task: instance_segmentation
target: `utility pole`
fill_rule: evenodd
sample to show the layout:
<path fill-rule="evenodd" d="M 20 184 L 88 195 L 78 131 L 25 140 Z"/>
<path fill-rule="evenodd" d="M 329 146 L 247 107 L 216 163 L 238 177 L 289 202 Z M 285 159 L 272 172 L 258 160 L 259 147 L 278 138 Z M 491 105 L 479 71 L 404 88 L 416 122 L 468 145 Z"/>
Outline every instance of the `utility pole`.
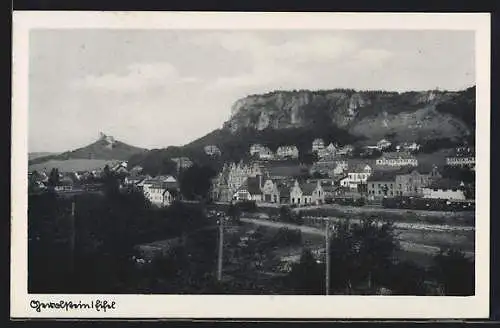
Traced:
<path fill-rule="evenodd" d="M 325 248 L 326 259 L 325 264 L 326 268 L 325 273 L 325 282 L 326 295 L 329 295 L 330 285 L 330 232 L 330 227 L 329 220 L 330 219 L 326 218 L 326 223 L 325 240 L 325 244 L 326 250 Z"/>
<path fill-rule="evenodd" d="M 76 237 L 75 226 L 75 199 L 73 196 L 71 206 L 70 227 L 70 244 L 71 260 L 70 264 L 71 266 L 71 270 L 74 274 L 75 266 L 75 241 Z"/>
<path fill-rule="evenodd" d="M 224 229 L 223 224 L 224 216 L 220 216 L 219 221 L 219 236 L 218 257 L 218 263 L 217 276 L 217 280 L 220 281 L 222 280 L 222 271 L 223 251 L 223 243 Z"/>

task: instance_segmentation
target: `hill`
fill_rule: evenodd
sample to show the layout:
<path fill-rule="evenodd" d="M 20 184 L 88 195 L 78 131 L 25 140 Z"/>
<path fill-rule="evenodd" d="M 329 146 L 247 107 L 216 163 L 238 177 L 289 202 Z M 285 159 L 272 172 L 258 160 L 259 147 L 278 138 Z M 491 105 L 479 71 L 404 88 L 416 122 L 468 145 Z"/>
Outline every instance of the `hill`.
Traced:
<path fill-rule="evenodd" d="M 454 92 L 433 90 L 429 91 L 413 92 L 361 91 L 346 89 L 311 91 L 307 90 L 293 91 L 278 91 L 260 95 L 252 95 L 236 101 L 231 110 L 231 116 L 224 126 L 233 133 L 249 128 L 259 131 L 266 129 L 306 128 L 315 129 L 324 126 L 334 126 L 347 131 L 352 135 L 360 137 L 367 143 L 373 143 L 387 135 L 393 135 L 396 141 L 425 140 L 439 138 L 461 139 L 474 133 L 475 121 L 475 86 L 464 91 Z"/>
<path fill-rule="evenodd" d="M 335 142 L 341 145 L 349 143 L 360 145 L 373 144 L 384 137 L 396 142 L 416 141 L 422 144 L 439 142 L 444 149 L 466 140 L 470 143 L 474 143 L 475 131 L 475 86 L 462 91 L 440 91 L 436 90 L 413 92 L 361 91 L 346 89 L 311 91 L 307 90 L 291 91 L 277 91 L 259 95 L 251 95 L 236 101 L 232 107 L 230 119 L 222 127 L 182 147 L 169 147 L 165 149 L 158 149 L 132 156 L 130 160 L 132 164 L 139 164 L 157 171 L 173 157 L 187 156 L 196 162 L 213 166 L 217 169 L 223 161 L 237 161 L 248 157 L 249 146 L 254 143 L 267 144 L 273 151 L 281 144 L 296 144 L 301 154 L 310 151 L 312 141 L 316 138 L 323 138 L 327 143 Z M 203 153 L 203 146 L 212 144 L 217 145 L 222 152 L 221 158 L 210 158 Z"/>
<path fill-rule="evenodd" d="M 50 172 L 53 168 L 57 168 L 61 172 L 68 172 L 89 171 L 98 170 L 103 168 L 107 165 L 112 166 L 118 161 L 114 160 L 110 160 L 88 159 L 70 159 L 66 160 L 51 160 L 41 163 L 29 165 L 28 172 L 36 171 L 41 172 Z"/>
<path fill-rule="evenodd" d="M 117 140 L 112 137 L 101 133 L 97 141 L 89 145 L 70 151 L 59 154 L 39 157 L 29 161 L 29 165 L 40 164 L 52 160 L 59 161 L 79 159 L 98 160 L 128 160 L 133 155 L 141 153 L 145 151 L 145 149 L 140 148 L 129 145 Z"/>
<path fill-rule="evenodd" d="M 28 160 L 32 160 L 37 158 L 50 156 L 53 155 L 57 155 L 57 153 L 49 152 L 32 152 L 28 153 Z"/>

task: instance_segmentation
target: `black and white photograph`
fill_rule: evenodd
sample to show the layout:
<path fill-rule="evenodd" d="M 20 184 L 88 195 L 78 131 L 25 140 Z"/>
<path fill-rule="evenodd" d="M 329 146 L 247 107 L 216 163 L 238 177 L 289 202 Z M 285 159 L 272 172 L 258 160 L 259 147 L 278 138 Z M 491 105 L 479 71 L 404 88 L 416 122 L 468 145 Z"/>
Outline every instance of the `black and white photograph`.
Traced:
<path fill-rule="evenodd" d="M 321 310 L 310 316 L 363 317 L 361 306 L 372 318 L 378 314 L 390 317 L 391 309 L 418 302 L 435 317 L 449 313 L 471 317 L 487 313 L 489 289 L 489 16 L 482 14 L 444 17 L 424 14 L 406 17 L 402 14 L 327 17 L 311 14 L 227 14 L 185 14 L 123 15 L 80 13 L 94 21 L 67 14 L 18 15 L 19 36 L 14 35 L 14 80 L 13 137 L 13 206 L 12 255 L 12 278 L 21 280 L 11 294 L 23 316 L 134 316 L 130 309 L 137 307 L 138 316 L 161 315 L 162 308 L 171 316 L 229 316 L 228 309 L 247 307 L 245 298 L 255 306 L 236 312 L 250 316 L 273 316 L 265 310 L 287 308 L 287 317 L 301 316 L 315 305 L 302 296 L 311 296 Z M 224 310 L 207 296 L 230 304 Z M 157 303 L 154 311 L 140 306 L 149 302 Z M 183 297 L 189 297 L 189 305 L 179 305 Z M 457 302 L 458 314 L 448 302 Z"/>

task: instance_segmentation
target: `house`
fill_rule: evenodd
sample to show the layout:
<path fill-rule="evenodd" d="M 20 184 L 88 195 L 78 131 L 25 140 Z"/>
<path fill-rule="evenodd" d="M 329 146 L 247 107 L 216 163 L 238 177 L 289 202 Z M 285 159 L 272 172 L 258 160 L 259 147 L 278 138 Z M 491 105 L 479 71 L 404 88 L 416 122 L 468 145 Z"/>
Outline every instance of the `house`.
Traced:
<path fill-rule="evenodd" d="M 154 205 L 159 207 L 163 207 L 170 206 L 178 196 L 178 190 L 173 188 L 169 187 L 168 183 L 156 180 L 148 185 L 147 189 L 144 189 L 144 194 L 147 199 Z"/>
<path fill-rule="evenodd" d="M 335 176 L 339 176 L 344 174 L 348 169 L 348 165 L 347 161 L 343 160 L 344 161 L 337 161 L 336 164 L 335 168 L 332 170 L 330 175 Z"/>
<path fill-rule="evenodd" d="M 126 185 L 131 185 L 129 186 L 137 185 L 144 180 L 145 180 L 145 177 L 141 176 L 127 176 L 126 178 L 125 176 L 124 183 Z"/>
<path fill-rule="evenodd" d="M 376 160 L 376 165 L 381 166 L 391 166 L 395 167 L 410 166 L 418 166 L 418 161 L 416 157 L 406 152 L 389 152 L 388 153 L 384 153 L 381 157 Z"/>
<path fill-rule="evenodd" d="M 354 149 L 355 148 L 351 145 L 346 145 L 343 147 L 339 148 L 336 152 L 337 155 L 342 156 L 349 156 L 353 153 Z"/>
<path fill-rule="evenodd" d="M 331 143 L 327 146 L 327 147 L 320 150 L 317 152 L 319 158 L 334 158 L 337 153 L 337 147 Z"/>
<path fill-rule="evenodd" d="M 260 202 L 263 200 L 263 194 L 261 189 L 262 187 L 262 181 L 263 179 L 261 175 L 256 177 L 248 177 L 244 182 L 238 189 L 233 196 L 233 200 L 240 201 L 246 201 L 244 200 Z"/>
<path fill-rule="evenodd" d="M 151 188 L 160 188 L 158 187 L 160 184 L 163 189 L 176 190 L 179 188 L 177 180 L 172 176 L 156 176 L 158 177 L 145 179 L 137 184 L 136 186 L 140 187 L 145 195 L 150 194 L 151 194 Z M 159 198 L 157 196 L 158 200 L 159 202 Z"/>
<path fill-rule="evenodd" d="M 319 138 L 313 140 L 312 145 L 312 152 L 318 152 L 324 149 L 325 147 L 325 145 L 323 139 Z"/>
<path fill-rule="evenodd" d="M 447 157 L 446 160 L 446 164 L 450 166 L 455 166 L 468 167 L 475 168 L 475 157 L 471 156 L 467 156 L 469 157 Z"/>
<path fill-rule="evenodd" d="M 404 143 L 396 146 L 396 151 L 401 151 L 414 152 L 419 150 L 420 149 L 420 145 L 415 142 L 410 143 L 406 143 L 406 142 Z"/>
<path fill-rule="evenodd" d="M 316 183 L 312 183 L 308 182 L 300 184 L 296 179 L 294 184 L 290 190 L 290 196 L 291 204 L 295 204 L 299 205 L 316 204 L 324 203 L 325 195 L 321 185 L 319 181 Z"/>
<path fill-rule="evenodd" d="M 465 191 L 463 182 L 458 181 L 449 179 L 437 179 L 428 186 L 423 188 L 423 196 L 426 198 L 440 199 L 455 200 L 466 200 Z"/>
<path fill-rule="evenodd" d="M 365 163 L 357 163 L 350 167 L 349 167 L 348 171 L 347 176 L 340 181 L 340 185 L 347 188 L 352 189 L 358 189 L 358 185 L 362 185 L 366 184 L 368 177 L 372 174 L 372 170 L 371 166 Z"/>
<path fill-rule="evenodd" d="M 263 201 L 269 203 L 280 203 L 280 192 L 277 180 L 267 179 L 262 187 Z"/>
<path fill-rule="evenodd" d="M 259 159 L 264 160 L 271 160 L 275 158 L 275 154 L 267 147 L 263 147 L 260 151 L 258 155 Z"/>
<path fill-rule="evenodd" d="M 250 146 L 250 151 L 249 151 L 251 156 L 258 155 L 264 147 L 260 144 L 254 144 Z"/>
<path fill-rule="evenodd" d="M 284 146 L 279 146 L 276 152 L 276 156 L 280 158 L 288 158 L 297 159 L 299 156 L 299 152 L 298 148 L 294 145 L 288 145 Z"/>
<path fill-rule="evenodd" d="M 74 181 L 68 176 L 64 176 L 60 178 L 58 185 L 55 186 L 54 189 L 57 192 L 63 192 L 72 191 L 74 186 Z"/>
<path fill-rule="evenodd" d="M 378 143 L 377 141 L 377 147 L 379 150 L 383 150 L 389 148 L 392 144 L 391 142 L 385 139 L 381 139 Z"/>
<path fill-rule="evenodd" d="M 215 145 L 206 145 L 204 148 L 204 152 L 209 156 L 220 156 L 221 154 L 221 152 L 219 148 Z"/>
<path fill-rule="evenodd" d="M 193 163 L 190 158 L 186 157 L 178 157 L 170 159 L 177 164 L 177 171 L 179 171 L 183 169 L 186 169 L 192 166 L 193 164 Z"/>

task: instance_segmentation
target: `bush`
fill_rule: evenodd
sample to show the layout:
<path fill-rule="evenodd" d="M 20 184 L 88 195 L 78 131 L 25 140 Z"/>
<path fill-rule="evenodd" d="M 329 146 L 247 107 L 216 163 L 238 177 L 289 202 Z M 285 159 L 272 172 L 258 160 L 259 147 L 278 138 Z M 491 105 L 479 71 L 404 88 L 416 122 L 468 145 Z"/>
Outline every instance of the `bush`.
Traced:
<path fill-rule="evenodd" d="M 245 212 L 254 212 L 257 210 L 257 206 L 255 201 L 251 200 L 245 200 L 237 203 L 237 205 L 236 205 L 240 211 Z"/>

